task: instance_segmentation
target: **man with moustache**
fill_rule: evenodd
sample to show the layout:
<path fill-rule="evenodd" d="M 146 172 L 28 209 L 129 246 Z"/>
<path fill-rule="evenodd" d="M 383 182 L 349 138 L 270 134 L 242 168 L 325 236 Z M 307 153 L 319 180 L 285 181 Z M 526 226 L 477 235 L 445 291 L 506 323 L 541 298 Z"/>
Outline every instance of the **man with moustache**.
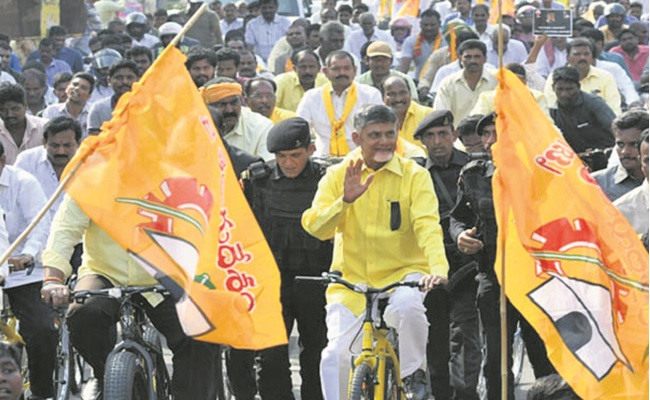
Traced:
<path fill-rule="evenodd" d="M 345 51 L 336 51 L 327 56 L 326 65 L 324 71 L 331 83 L 319 88 L 306 92 L 297 109 L 297 115 L 303 118 L 309 122 L 316 135 L 316 155 L 325 157 L 330 156 L 339 157 L 345 155 L 357 146 L 352 138 L 353 126 L 353 117 L 361 106 L 371 104 L 383 104 L 381 93 L 376 89 L 370 86 L 354 82 L 356 67 L 352 55 Z"/>
<path fill-rule="evenodd" d="M 412 100 L 412 89 L 404 78 L 397 76 L 391 76 L 386 79 L 383 84 L 383 97 L 384 103 L 393 109 L 396 113 L 398 117 L 398 123 L 399 137 L 421 147 L 422 143 L 413 137 L 416 128 L 423 119 L 433 111 L 433 109 L 419 104 Z"/>
<path fill-rule="evenodd" d="M 33 147 L 40 146 L 43 142 L 43 130 L 47 120 L 42 118 L 31 115 L 27 115 L 27 107 L 25 90 L 19 84 L 2 84 L 0 88 L 0 142 L 3 146 L 5 159 L 8 165 L 12 165 L 15 161 L 18 154 L 23 151 Z"/>
<path fill-rule="evenodd" d="M 398 70 L 404 73 L 408 72 L 412 61 L 415 65 L 415 76 L 420 77 L 423 68 L 432 52 L 446 45 L 446 43 L 440 32 L 440 14 L 436 11 L 431 9 L 427 9 L 420 14 L 420 32 L 406 38 L 402 47 L 402 56 Z"/>
<path fill-rule="evenodd" d="M 595 46 L 589 39 L 583 38 L 576 38 L 568 43 L 567 56 L 567 64 L 576 69 L 579 73 L 579 80 L 581 91 L 601 97 L 616 115 L 621 114 L 621 97 L 612 74 L 602 69 L 593 66 L 594 62 Z M 547 100 L 549 107 L 553 107 L 556 100 L 552 79 L 547 79 L 544 89 L 544 94 Z"/>
<path fill-rule="evenodd" d="M 202 87 L 206 82 L 215 77 L 217 62 L 217 56 L 214 51 L 197 46 L 191 49 L 188 53 L 185 65 L 193 81 L 198 88 Z"/>
<path fill-rule="evenodd" d="M 283 120 L 297 116 L 293 112 L 276 107 L 276 101 L 275 92 L 277 88 L 274 81 L 264 78 L 254 78 L 247 81 L 244 87 L 247 103 L 252 111 L 260 114 L 270 119 L 275 124 Z"/>
<path fill-rule="evenodd" d="M 82 130 L 78 121 L 66 116 L 57 116 L 45 124 L 43 146 L 34 147 L 18 155 L 15 166 L 33 175 L 38 181 L 46 197 L 51 198 L 58 186 L 63 171 L 76 152 L 82 137 Z M 63 198 L 61 195 L 49 210 L 50 217 L 53 218 Z"/>
<path fill-rule="evenodd" d="M 301 215 L 310 205 L 326 167 L 310 158 L 314 151 L 314 146 L 311 142 L 309 125 L 304 119 L 293 117 L 277 123 L 268 134 L 267 146 L 276 158 L 266 164 L 260 163 L 253 164 L 243 176 L 244 188 L 252 209 L 266 237 L 279 268 L 281 277 L 281 299 L 284 321 L 289 335 L 297 322 L 301 350 L 300 355 L 301 399 L 323 399 L 319 373 L 320 356 L 326 342 L 324 287 L 314 287 L 294 280 L 297 275 L 318 276 L 329 268 L 332 255 L 331 241 L 321 241 L 308 235 L 301 226 Z M 293 399 L 288 346 L 282 345 L 258 352 L 260 363 L 258 385 L 261 399 Z M 250 399 L 254 394 L 255 388 L 254 373 L 244 373 L 242 368 L 247 366 L 247 371 L 252 371 L 254 351 L 231 350 L 229 364 L 231 379 L 238 399 Z"/>
<path fill-rule="evenodd" d="M 120 97 L 125 93 L 130 91 L 132 86 L 138 79 L 138 67 L 132 60 L 121 60 L 110 67 L 108 75 L 108 82 L 113 90 L 113 95 L 100 100 L 92 104 L 88 116 L 88 135 L 95 135 L 99 134 L 102 124 L 112 118 L 112 113 Z"/>
<path fill-rule="evenodd" d="M 634 109 L 624 113 L 615 119 L 614 119 L 611 125 L 614 135 L 615 149 L 620 160 L 620 164 L 596 172 L 592 175 L 612 203 L 620 197 L 642 184 L 645 178 L 642 169 L 639 154 L 638 144 L 643 131 L 648 128 L 648 112 L 641 109 Z"/>
<path fill-rule="evenodd" d="M 417 101 L 417 89 L 411 78 L 407 75 L 397 70 L 392 69 L 393 54 L 389 44 L 381 41 L 375 41 L 368 46 L 366 52 L 365 62 L 368 66 L 369 70 L 356 78 L 357 82 L 373 86 L 382 92 L 383 88 L 382 85 L 387 78 L 393 76 L 400 76 L 409 83 L 409 91 L 411 94 L 412 100 Z"/>
<path fill-rule="evenodd" d="M 305 49 L 293 54 L 292 59 L 293 71 L 281 74 L 275 77 L 275 81 L 277 86 L 276 97 L 276 106 L 286 110 L 295 112 L 306 91 L 311 89 L 320 87 L 328 83 L 328 79 L 324 74 L 320 72 L 321 66 L 319 57 L 314 51 Z"/>
<path fill-rule="evenodd" d="M 602 149 L 612 147 L 614 142 L 611 130 L 611 124 L 615 117 L 614 113 L 601 97 L 582 91 L 579 72 L 574 67 L 566 66 L 555 70 L 552 75 L 552 88 L 557 99 L 556 104 L 549 109 L 550 116 L 554 123 L 562 133 L 566 141 L 576 153 L 581 153 L 589 149 Z"/>
<path fill-rule="evenodd" d="M 293 53 L 302 49 L 306 48 L 306 34 L 305 29 L 302 25 L 294 23 L 287 29 L 286 38 L 287 42 L 290 46 L 290 50 L 282 54 L 277 57 L 273 65 L 269 65 L 269 70 L 276 75 L 286 72 L 291 72 L 293 69 L 293 64 L 291 60 L 291 57 Z"/>
<path fill-rule="evenodd" d="M 458 49 L 458 56 L 464 68 L 444 79 L 439 88 L 434 102 L 433 109 L 438 110 L 446 109 L 451 111 L 455 120 L 459 121 L 466 117 L 477 102 L 480 93 L 497 88 L 497 82 L 495 72 L 485 68 L 487 49 L 486 44 L 474 38 L 463 42 Z"/>
<path fill-rule="evenodd" d="M 420 281 L 426 291 L 446 282 L 448 266 L 444 253 L 438 210 L 438 202 L 428 173 L 414 161 L 397 155 L 397 116 L 392 109 L 383 105 L 366 105 L 355 114 L 353 140 L 358 147 L 341 163 L 330 167 L 320 183 L 311 207 L 302 215 L 302 225 L 308 233 L 321 240 L 334 239 L 333 261 L 330 270 L 341 272 L 343 278 L 353 283 L 366 283 L 375 287 L 381 287 L 400 280 Z M 346 399 L 351 355 L 356 350 L 353 342 L 362 326 L 364 305 L 363 296 L 338 285 L 330 285 L 327 290 L 327 317 L 328 343 L 322 354 L 321 365 L 321 381 L 325 400 Z M 429 398 L 426 371 L 427 321 L 423 304 L 424 293 L 414 288 L 400 287 L 390 294 L 384 317 L 387 324 L 397 329 L 399 337 L 399 351 L 401 375 L 404 379 L 407 398 L 421 400 Z"/>
<path fill-rule="evenodd" d="M 331 21 L 322 25 L 319 33 L 320 41 L 320 46 L 314 50 L 318 56 L 321 64 L 326 64 L 326 60 L 330 53 L 335 51 L 342 50 L 345 42 L 345 27 L 340 23 L 335 21 Z"/>
<path fill-rule="evenodd" d="M 200 91 L 203 98 L 208 105 L 216 110 L 223 119 L 223 128 L 222 137 L 229 143 L 255 156 L 268 160 L 273 158 L 272 154 L 268 152 L 266 145 L 268 132 L 273 127 L 273 122 L 264 116 L 254 112 L 242 105 L 242 87 L 238 82 L 232 79 L 223 77 L 217 77 L 207 82 Z"/>
<path fill-rule="evenodd" d="M 458 136 L 458 131 L 454 131 L 453 116 L 449 110 L 440 110 L 430 113 L 419 124 L 412 135 L 426 147 L 428 154 L 424 167 L 429 171 L 439 203 L 440 222 L 444 236 L 445 254 L 450 267 L 449 274 L 449 283 L 445 289 L 435 288 L 428 293 L 425 302 L 429 324 L 429 336 L 427 354 L 433 394 L 435 398 L 466 400 L 478 400 L 477 387 L 481 364 L 481 354 L 480 339 L 478 335 L 478 312 L 475 304 L 477 284 L 474 279 L 477 272 L 476 263 L 469 257 L 458 251 L 457 247 L 449 232 L 450 214 L 457 201 L 457 184 L 461 169 L 471 160 L 466 153 L 454 148 L 454 143 Z"/>
<path fill-rule="evenodd" d="M 43 113 L 43 117 L 50 120 L 60 116 L 66 116 L 72 118 L 78 122 L 82 130 L 82 138 L 87 137 L 87 123 L 90 107 L 89 100 L 93 91 L 95 83 L 95 79 L 91 74 L 84 72 L 79 72 L 74 75 L 70 83 L 65 90 L 67 97 L 65 102 L 51 105 L 46 108 Z"/>
<path fill-rule="evenodd" d="M 615 201 L 614 204 L 619 211 L 626 217 L 635 230 L 637 234 L 641 236 L 647 249 L 648 249 L 649 208 L 649 189 L 648 185 L 649 171 L 649 154 L 648 129 L 645 129 L 638 143 L 639 158 L 641 165 L 644 177 L 643 183 L 638 187 L 630 191 Z"/>

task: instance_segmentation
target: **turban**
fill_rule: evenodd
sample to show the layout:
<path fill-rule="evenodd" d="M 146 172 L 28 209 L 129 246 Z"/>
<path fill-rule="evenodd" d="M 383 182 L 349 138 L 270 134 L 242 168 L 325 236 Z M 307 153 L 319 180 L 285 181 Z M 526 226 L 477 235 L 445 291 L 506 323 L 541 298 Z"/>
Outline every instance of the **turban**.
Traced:
<path fill-rule="evenodd" d="M 218 84 L 214 84 L 207 87 L 201 87 L 199 90 L 206 104 L 211 104 L 222 100 L 228 97 L 235 96 L 242 96 L 242 86 L 238 83 L 220 83 Z"/>

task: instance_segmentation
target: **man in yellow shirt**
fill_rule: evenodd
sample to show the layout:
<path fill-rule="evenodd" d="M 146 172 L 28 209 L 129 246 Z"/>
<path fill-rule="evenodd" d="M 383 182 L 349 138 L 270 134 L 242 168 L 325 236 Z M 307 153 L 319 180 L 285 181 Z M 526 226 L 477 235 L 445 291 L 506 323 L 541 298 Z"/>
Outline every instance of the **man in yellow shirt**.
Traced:
<path fill-rule="evenodd" d="M 254 78 L 247 81 L 244 87 L 244 91 L 249 108 L 254 112 L 262 115 L 268 118 L 275 124 L 283 120 L 297 116 L 294 112 L 283 109 L 276 106 L 276 93 L 277 88 L 276 83 L 272 80 L 264 78 Z"/>
<path fill-rule="evenodd" d="M 397 114 L 386 105 L 367 105 L 355 115 L 353 139 L 361 151 L 352 153 L 340 164 L 331 167 L 320 183 L 311 208 L 303 213 L 302 224 L 306 231 L 321 240 L 334 239 L 334 252 L 331 270 L 341 271 L 344 279 L 377 287 L 401 280 L 420 280 L 427 289 L 445 283 L 448 269 L 439 222 L 438 203 L 428 172 L 414 162 L 395 154 L 397 142 Z M 327 311 L 328 345 L 322 354 L 321 369 L 321 382 L 326 400 L 347 400 L 347 385 L 349 373 L 352 342 L 362 326 L 364 303 L 362 296 L 338 285 L 332 285 L 327 290 Z M 425 293 L 403 286 L 391 293 L 384 317 L 388 325 L 397 328 L 400 337 L 399 348 L 401 374 L 412 399 L 426 399 L 428 394 L 424 369 L 426 364 L 427 321 L 423 304 Z"/>
<path fill-rule="evenodd" d="M 595 50 L 594 44 L 589 39 L 583 38 L 575 38 L 568 44 L 567 53 L 568 51 L 567 64 L 577 69 L 580 75 L 580 89 L 585 92 L 601 97 L 617 116 L 621 114 L 621 96 L 612 74 L 602 69 L 593 66 Z M 544 89 L 544 93 L 549 107 L 552 108 L 556 105 L 557 98 L 553 89 L 553 79 L 547 79 Z"/>
<path fill-rule="evenodd" d="M 292 61 L 295 71 L 281 74 L 275 77 L 277 88 L 276 96 L 277 100 L 277 106 L 283 109 L 295 112 L 301 99 L 306 91 L 315 88 L 321 87 L 329 82 L 326 76 L 320 72 L 321 67 L 320 60 L 317 54 L 311 50 L 303 50 L 294 55 Z"/>
<path fill-rule="evenodd" d="M 383 97 L 384 103 L 393 109 L 396 113 L 398 117 L 398 122 L 399 136 L 405 140 L 418 146 L 422 147 L 422 142 L 413 138 L 415 130 L 421 120 L 431 113 L 433 109 L 419 104 L 412 100 L 409 86 L 407 81 L 401 77 L 397 76 L 391 76 L 384 81 L 383 86 Z"/>
<path fill-rule="evenodd" d="M 102 229 L 90 219 L 72 199 L 66 195 L 53 221 L 48 241 L 42 255 L 44 277 L 41 293 L 43 301 L 57 307 L 68 304 L 69 291 L 63 282 L 73 272 L 69 261 L 75 247 L 83 238 L 84 256 L 75 290 L 93 290 L 117 286 L 153 286 L 158 282 L 132 257 Z M 215 379 L 217 372 L 215 365 L 219 350 L 218 345 L 194 340 L 183 332 L 175 307 L 175 301 L 171 298 L 154 294 L 141 304 L 156 327 L 166 338 L 168 346 L 174 354 L 173 360 L 174 372 L 172 389 L 174 398 L 183 399 L 214 399 L 216 395 Z M 83 304 L 72 303 L 68 310 L 68 324 L 72 343 L 83 357 L 93 368 L 97 387 L 93 398 L 101 398 L 106 358 L 115 345 L 115 334 L 111 334 L 119 317 L 119 308 L 113 299 L 96 297 L 89 299 Z"/>

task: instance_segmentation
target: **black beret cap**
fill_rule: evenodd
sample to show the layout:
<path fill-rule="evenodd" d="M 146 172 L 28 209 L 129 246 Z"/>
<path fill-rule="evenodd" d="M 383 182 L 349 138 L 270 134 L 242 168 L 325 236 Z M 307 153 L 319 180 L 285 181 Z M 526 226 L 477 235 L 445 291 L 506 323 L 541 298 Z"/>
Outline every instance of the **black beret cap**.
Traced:
<path fill-rule="evenodd" d="M 272 127 L 267 136 L 267 147 L 268 151 L 274 153 L 280 151 L 293 150 L 302 147 L 307 147 L 311 141 L 310 134 L 310 130 L 308 122 L 302 118 L 298 117 L 293 117 L 279 122 Z"/>
<path fill-rule="evenodd" d="M 492 112 L 492 113 L 485 115 L 478 123 L 476 129 L 476 134 L 480 136 L 482 136 L 483 129 L 488 126 L 492 125 L 496 125 L 495 124 L 496 113 Z"/>
<path fill-rule="evenodd" d="M 424 118 L 421 121 L 417 127 L 413 135 L 414 139 L 419 139 L 426 130 L 433 127 L 451 126 L 453 130 L 453 114 L 448 110 L 437 110 L 439 111 L 434 111 L 429 114 Z"/>

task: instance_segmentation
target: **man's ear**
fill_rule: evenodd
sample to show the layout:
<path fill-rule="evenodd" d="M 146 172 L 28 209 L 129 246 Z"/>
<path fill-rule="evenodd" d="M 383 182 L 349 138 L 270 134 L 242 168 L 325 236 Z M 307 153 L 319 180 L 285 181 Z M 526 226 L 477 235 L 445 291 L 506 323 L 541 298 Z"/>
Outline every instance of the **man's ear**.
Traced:
<path fill-rule="evenodd" d="M 309 156 L 311 157 L 315 151 L 315 145 L 312 143 L 308 146 L 307 151 Z"/>
<path fill-rule="evenodd" d="M 360 135 L 357 131 L 353 131 L 352 136 L 353 141 L 358 147 L 360 144 Z"/>

